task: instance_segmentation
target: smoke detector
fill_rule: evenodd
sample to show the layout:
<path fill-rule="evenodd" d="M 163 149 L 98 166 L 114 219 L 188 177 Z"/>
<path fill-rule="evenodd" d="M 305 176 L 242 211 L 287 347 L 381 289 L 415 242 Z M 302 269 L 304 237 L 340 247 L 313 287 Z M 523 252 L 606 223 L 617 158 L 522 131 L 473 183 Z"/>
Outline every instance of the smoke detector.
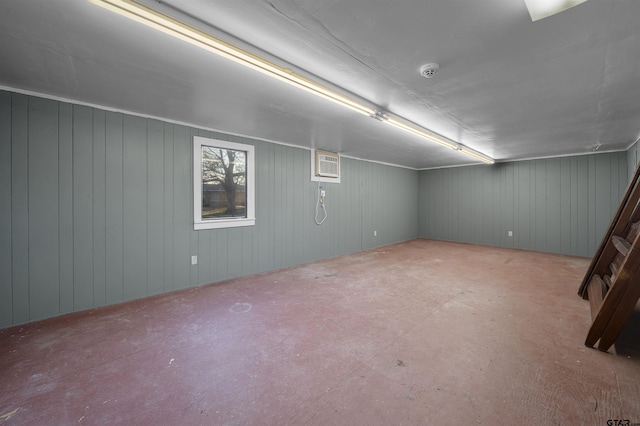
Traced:
<path fill-rule="evenodd" d="M 438 63 L 429 63 L 422 65 L 420 69 L 420 73 L 423 77 L 427 78 L 431 78 L 438 72 L 440 67 Z"/>

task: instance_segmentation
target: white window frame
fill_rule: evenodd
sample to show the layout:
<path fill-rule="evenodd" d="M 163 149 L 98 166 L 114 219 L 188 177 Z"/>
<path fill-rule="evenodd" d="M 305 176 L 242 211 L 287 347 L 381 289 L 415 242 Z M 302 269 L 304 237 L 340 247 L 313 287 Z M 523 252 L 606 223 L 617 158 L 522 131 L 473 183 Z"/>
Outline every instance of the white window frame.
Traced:
<path fill-rule="evenodd" d="M 254 154 L 255 150 L 253 145 L 243 144 L 196 136 L 194 136 L 193 154 L 194 164 L 193 162 L 194 188 L 193 196 L 194 198 L 194 230 L 198 230 L 250 226 L 255 225 L 255 161 Z M 203 146 L 240 151 L 246 152 L 246 194 L 247 200 L 246 213 L 246 217 L 242 218 L 228 218 L 202 219 L 202 148 Z"/>

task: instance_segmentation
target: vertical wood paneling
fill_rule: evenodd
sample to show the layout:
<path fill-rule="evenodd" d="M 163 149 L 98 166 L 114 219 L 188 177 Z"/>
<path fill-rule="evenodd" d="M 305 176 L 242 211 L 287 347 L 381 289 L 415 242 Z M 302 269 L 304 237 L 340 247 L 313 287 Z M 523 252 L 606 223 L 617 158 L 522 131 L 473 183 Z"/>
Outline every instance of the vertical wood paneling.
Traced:
<path fill-rule="evenodd" d="M 472 206 L 474 201 L 472 198 L 475 188 L 474 189 L 470 183 L 475 182 L 470 168 L 462 168 L 458 181 L 458 193 L 462 195 L 462 197 L 458 203 L 460 207 L 460 230 L 456 236 L 456 241 L 473 241 L 473 237 L 472 226 L 474 225 L 472 215 Z M 437 205 L 433 208 L 441 208 L 442 204 Z"/>
<path fill-rule="evenodd" d="M 572 183 L 573 183 L 572 174 L 572 166 L 573 158 L 562 158 L 560 168 L 559 202 L 560 204 L 559 210 L 560 220 L 558 224 L 559 230 L 560 248 L 560 252 L 564 254 L 568 254 L 572 253 L 572 248 L 571 244 L 574 225 L 572 218 L 572 206 L 574 197 Z"/>
<path fill-rule="evenodd" d="M 570 217 L 570 237 L 569 248 L 564 254 L 578 254 L 578 234 L 579 224 L 578 224 L 580 215 L 583 214 L 578 207 L 579 194 L 578 191 L 578 159 L 574 157 L 570 159 L 570 180 L 569 195 L 568 197 L 565 191 L 564 196 L 566 198 L 570 198 L 570 205 L 569 209 Z"/>
<path fill-rule="evenodd" d="M 254 248 L 254 234 L 253 229 L 247 227 L 243 227 L 240 229 L 241 233 L 241 239 L 242 245 L 241 260 L 242 258 L 240 276 L 248 275 L 257 271 L 254 264 L 255 255 Z"/>
<path fill-rule="evenodd" d="M 173 212 L 174 220 L 173 224 L 174 232 L 174 251 L 175 255 L 173 260 L 174 282 L 174 289 L 187 288 L 190 284 L 191 233 L 193 220 L 192 185 L 191 167 L 192 159 L 192 141 L 190 131 L 187 127 L 175 125 L 174 130 L 174 158 L 173 193 L 174 199 Z"/>
<path fill-rule="evenodd" d="M 12 230 L 11 241 L 12 256 L 11 256 L 13 311 L 13 323 L 27 322 L 30 318 L 29 303 L 29 250 L 28 241 L 29 229 L 28 216 L 29 208 L 28 185 L 28 97 L 14 94 L 12 103 L 11 132 L 11 217 Z"/>
<path fill-rule="evenodd" d="M 31 98 L 29 106 L 28 176 L 29 216 L 29 286 L 30 318 L 37 319 L 49 317 L 59 313 L 59 287 L 58 192 L 57 188 L 58 170 L 58 102 L 35 98 Z"/>
<path fill-rule="evenodd" d="M 213 238 L 214 230 L 205 230 L 198 232 L 190 230 L 192 247 L 192 254 L 198 256 L 198 262 L 197 266 L 192 266 L 191 269 L 192 274 L 191 281 L 192 285 L 203 285 L 212 282 L 212 271 L 213 263 L 210 256 L 211 246 L 211 239 Z M 210 138 L 217 137 L 208 132 L 200 130 L 197 133 L 198 136 Z"/>
<path fill-rule="evenodd" d="M 104 111 L 94 109 L 93 114 L 93 245 L 93 302 L 92 306 L 103 306 L 106 302 L 106 116 Z"/>
<path fill-rule="evenodd" d="M 534 228 L 532 232 L 534 239 L 533 249 L 543 251 L 547 245 L 547 235 L 546 231 L 547 227 L 547 177 L 546 160 L 535 160 L 533 169 L 534 175 L 533 181 L 535 198 L 534 199 Z"/>
<path fill-rule="evenodd" d="M 429 206 L 432 201 L 431 197 L 427 197 L 426 194 L 430 194 L 429 190 L 430 186 L 430 180 L 433 175 L 422 171 L 419 175 L 419 186 L 420 190 L 419 203 L 419 212 L 420 216 L 419 221 L 419 237 L 425 237 L 430 234 L 430 225 L 432 222 L 430 215 Z M 453 214 L 457 214 L 457 211 Z"/>
<path fill-rule="evenodd" d="M 282 206 L 285 198 L 284 192 L 286 189 L 285 185 L 285 180 L 283 175 L 284 171 L 283 152 L 286 148 L 280 145 L 275 145 L 273 153 L 273 165 L 272 169 L 273 179 L 272 187 L 274 192 L 273 201 L 275 206 Z M 281 208 L 274 212 L 272 216 L 272 226 L 274 231 L 272 236 L 273 240 L 274 266 L 280 269 L 283 265 L 283 252 L 285 231 L 284 226 L 283 209 Z"/>
<path fill-rule="evenodd" d="M 147 123 L 144 119 L 137 117 L 125 116 L 123 122 L 123 149 L 124 153 L 123 172 L 123 183 L 124 187 L 123 196 L 124 261 L 123 266 L 124 288 L 124 298 L 129 300 L 141 297 L 147 294 L 147 263 L 148 259 L 147 206 Z"/>
<path fill-rule="evenodd" d="M 107 112 L 105 119 L 105 154 L 106 158 L 105 177 L 105 198 L 106 202 L 105 213 L 106 234 L 105 247 L 105 257 L 107 266 L 106 275 L 106 303 L 114 303 L 124 300 L 124 221 L 123 192 L 124 186 L 123 175 L 124 159 L 123 136 L 123 115 L 118 113 Z"/>
<path fill-rule="evenodd" d="M 228 262 L 229 252 L 227 249 L 229 241 L 229 229 L 219 229 L 215 231 L 216 239 L 216 251 L 215 249 L 216 273 L 215 280 L 225 280 L 231 277 L 228 266 Z"/>
<path fill-rule="evenodd" d="M 445 213 L 437 207 L 445 202 L 443 198 L 444 194 L 443 183 L 445 170 L 438 170 L 432 175 L 430 189 L 435 201 L 429 205 L 429 211 L 430 215 L 434 220 L 434 224 L 442 224 L 446 217 Z M 439 239 L 444 238 L 442 226 L 435 225 L 431 230 L 435 238 Z"/>
<path fill-rule="evenodd" d="M 390 242 L 400 241 L 404 241 L 415 238 L 418 227 L 418 200 L 416 195 L 419 191 L 418 186 L 418 174 L 411 170 L 403 169 L 396 169 L 395 171 L 400 178 L 400 182 L 398 186 L 402 187 L 401 197 L 398 201 L 398 206 L 404 206 L 404 208 L 393 209 L 386 205 L 386 210 L 389 217 L 389 221 L 400 225 L 400 233 L 392 237 Z M 350 222 L 357 221 L 357 218 L 353 218 Z"/>
<path fill-rule="evenodd" d="M 198 252 L 200 233 L 191 228 L 189 231 L 189 244 L 190 246 L 189 251 L 190 255 L 198 255 Z M 189 269 L 189 277 L 188 286 L 191 287 L 198 285 L 199 279 L 199 269 L 201 266 L 199 262 L 197 265 L 191 265 Z M 206 137 L 201 129 L 190 129 L 190 135 L 189 140 L 192 141 L 194 136 L 199 136 Z M 189 175 L 193 175 L 193 162 L 191 162 L 189 169 L 190 170 Z M 192 156 L 193 154 L 193 146 L 192 144 L 190 150 Z M 191 191 L 191 201 L 193 201 L 193 191 Z M 191 209 L 191 217 L 193 217 L 193 206 Z"/>
<path fill-rule="evenodd" d="M 164 238 L 163 244 L 164 252 L 164 260 L 163 264 L 164 272 L 164 277 L 163 290 L 168 291 L 174 288 L 174 274 L 173 269 L 175 253 L 174 252 L 174 190 L 174 175 L 173 171 L 174 165 L 174 140 L 173 125 L 164 122 L 164 161 L 163 174 L 164 204 L 163 208 L 164 216 L 164 222 L 163 226 Z"/>
<path fill-rule="evenodd" d="M 73 197 L 74 273 L 74 310 L 85 309 L 91 307 L 93 303 L 93 173 L 92 167 L 93 163 L 93 111 L 90 107 L 74 106 L 73 131 Z"/>
<path fill-rule="evenodd" d="M 0 91 L 0 116 L 5 134 L 0 147 L 6 179 L 0 184 L 3 219 L 0 232 L 10 236 L 2 241 L 1 273 L 9 276 L 0 288 L 3 305 L 0 326 L 121 301 L 329 257 L 404 240 L 418 236 L 418 172 L 351 159 L 342 161 L 342 184 L 326 183 L 328 219 L 320 227 L 313 222 L 318 185 L 310 180 L 310 151 L 161 122 L 154 120 Z M 193 231 L 192 208 L 192 135 L 200 135 L 256 145 L 257 226 L 201 231 Z M 456 221 L 442 214 L 450 229 L 456 229 Z M 190 265 L 190 255 L 198 255 L 198 266 Z M 441 192 L 446 202 L 453 198 L 447 189 Z M 53 212 L 40 207 L 44 202 Z"/>
<path fill-rule="evenodd" d="M 255 148 L 255 153 L 257 161 L 255 165 L 256 177 L 256 231 L 258 235 L 258 268 L 261 272 L 269 270 L 272 264 L 273 254 L 272 246 L 273 242 L 270 237 L 272 228 L 271 211 L 269 208 L 272 198 L 271 192 L 272 188 L 269 171 L 272 163 L 272 154 L 273 144 L 258 143 Z"/>
<path fill-rule="evenodd" d="M 361 183 L 363 196 L 362 208 L 361 219 L 362 217 L 361 226 L 361 243 L 364 250 L 368 249 L 372 247 L 372 238 L 371 236 L 373 229 L 372 230 L 374 220 L 372 211 L 373 209 L 372 196 L 373 188 L 376 184 L 372 182 L 371 169 L 371 164 L 367 162 L 361 165 L 363 179 Z M 317 257 L 317 254 L 313 252 L 313 257 Z"/>
<path fill-rule="evenodd" d="M 494 173 L 490 174 L 492 180 L 491 184 L 494 190 L 493 191 L 491 202 L 491 213 L 492 233 L 490 241 L 496 241 L 498 245 L 505 246 L 506 244 L 505 237 L 508 224 L 507 225 L 508 218 L 507 220 L 506 210 L 503 201 L 505 199 L 504 176 L 505 167 L 503 165 L 499 165 L 499 169 Z"/>
<path fill-rule="evenodd" d="M 475 166 L 419 172 L 343 158 L 341 184 L 326 184 L 329 219 L 319 227 L 313 221 L 318 186 L 309 180 L 309 151 L 130 116 L 0 91 L 0 163 L 1 241 L 0 326 L 176 289 L 319 259 L 421 236 L 590 256 L 595 249 L 637 163 L 637 145 L 628 152 L 502 164 L 493 167 Z M 235 229 L 192 231 L 192 138 L 194 134 L 256 144 L 257 226 Z M 199 266 L 190 266 L 190 255 L 199 255 Z M 53 205 L 53 215 L 46 214 L 41 204 Z M 510 228 L 514 231 L 514 238 L 505 237 Z M 46 284 L 44 276 L 54 276 Z M 58 159 L 47 163 L 45 157 Z"/>
<path fill-rule="evenodd" d="M 591 256 L 593 253 L 589 244 L 590 234 L 590 225 L 589 220 L 590 214 L 590 194 L 589 187 L 591 183 L 589 179 L 589 167 L 590 157 L 581 157 L 577 159 L 577 212 L 577 254 L 580 256 Z"/>
<path fill-rule="evenodd" d="M 284 180 L 285 178 L 285 201 L 283 207 L 283 214 L 285 221 L 286 230 L 285 249 L 284 255 L 286 260 L 285 262 L 285 266 L 292 266 L 294 263 L 294 229 L 293 203 L 294 197 L 294 189 L 293 184 L 295 180 L 300 180 L 305 178 L 296 176 L 294 172 L 294 162 L 295 156 L 294 151 L 298 151 L 297 149 L 290 147 L 286 147 L 286 164 Z M 243 258 L 247 259 L 244 255 Z"/>
<path fill-rule="evenodd" d="M 521 162 L 517 164 L 517 178 L 516 182 L 517 204 L 515 211 L 515 221 L 516 225 L 514 231 L 514 235 L 515 247 L 526 249 L 532 249 L 530 232 L 531 226 L 532 209 L 530 188 L 531 176 L 531 163 L 527 162 Z"/>
<path fill-rule="evenodd" d="M 562 186 L 561 173 L 561 166 L 562 164 L 560 159 L 548 159 L 546 168 L 546 219 L 545 223 L 546 239 L 546 243 L 543 250 L 557 253 L 561 253 L 562 219 L 561 213 L 562 207 L 562 201 L 561 190 Z"/>
<path fill-rule="evenodd" d="M 341 221 L 341 229 L 343 233 L 342 253 L 350 253 L 362 249 L 362 244 L 361 231 L 360 227 L 355 225 L 359 222 L 362 215 L 363 201 L 362 188 L 361 169 L 364 162 L 348 159 L 346 159 L 341 172 L 341 185 L 344 185 L 344 196 L 342 202 L 343 205 L 342 210 L 345 214 L 345 220 Z"/>
<path fill-rule="evenodd" d="M 594 239 L 591 246 L 594 252 L 599 245 L 603 235 L 606 231 L 610 223 L 612 215 L 612 205 L 613 203 L 610 183 L 612 174 L 611 167 L 611 156 L 594 156 L 595 162 L 595 226 L 593 234 Z M 620 200 L 615 200 L 616 208 Z"/>
<path fill-rule="evenodd" d="M 59 227 L 59 309 L 60 313 L 68 313 L 74 310 L 73 302 L 74 298 L 74 281 L 73 212 L 74 208 L 73 199 L 73 106 L 66 103 L 60 103 L 58 113 L 59 120 L 58 153 L 58 161 L 59 165 L 57 187 L 58 185 Z"/>
<path fill-rule="evenodd" d="M 228 235 L 227 246 L 226 248 L 228 253 L 227 258 L 227 269 L 229 278 L 235 278 L 241 276 L 242 272 L 242 227 L 238 228 L 228 228 Z"/>
<path fill-rule="evenodd" d="M 294 150 L 293 155 L 293 163 L 292 194 L 292 225 L 293 251 L 292 262 L 295 264 L 303 263 L 305 259 L 304 249 L 306 242 L 304 238 L 305 219 L 304 202 L 303 203 L 305 184 L 309 178 L 304 174 L 305 169 L 304 164 L 310 161 L 308 156 L 310 152 L 301 150 Z M 265 270 L 261 264 L 258 269 L 261 271 Z"/>
<path fill-rule="evenodd" d="M 155 120 L 148 120 L 147 143 L 147 234 L 148 238 L 147 251 L 147 266 L 148 294 L 157 294 L 164 291 L 164 223 L 164 167 L 165 163 L 164 156 L 164 126 L 162 122 Z"/>
<path fill-rule="evenodd" d="M 11 130 L 12 114 L 11 110 L 12 96 L 9 92 L 0 91 L 0 328 L 8 326 L 13 323 L 12 267 L 11 263 L 12 223 L 12 201 L 11 197 L 12 167 Z"/>
<path fill-rule="evenodd" d="M 369 176 L 369 163 L 365 162 L 360 165 L 362 179 L 360 185 L 363 196 L 361 207 L 360 237 L 363 250 L 370 247 L 369 233 L 371 225 L 370 201 L 371 195 L 369 192 L 371 183 Z M 312 253 L 312 257 L 315 257 L 315 253 Z M 314 199 L 314 205 L 315 203 L 315 197 Z"/>
<path fill-rule="evenodd" d="M 494 221 L 496 217 L 493 210 L 494 204 L 494 193 L 497 189 L 493 186 L 492 171 L 489 167 L 484 166 L 476 168 L 480 175 L 479 181 L 483 187 L 479 193 L 481 197 L 479 202 L 482 207 L 482 223 L 486 226 L 480 226 L 480 240 L 482 244 L 492 244 L 494 234 L 493 229 L 495 225 Z"/>
<path fill-rule="evenodd" d="M 504 182 L 505 191 L 504 203 L 502 207 L 505 212 L 506 210 L 507 218 L 505 222 L 507 228 L 502 232 L 506 239 L 505 247 L 515 247 L 514 236 L 508 237 L 508 231 L 514 231 L 516 219 L 515 216 L 515 209 L 516 199 L 515 186 L 516 166 L 512 163 L 506 165 L 504 176 L 505 184 Z"/>
<path fill-rule="evenodd" d="M 596 213 L 597 209 L 596 198 L 596 174 L 595 172 L 597 160 L 594 156 L 589 156 L 587 160 L 588 162 L 588 168 L 589 172 L 587 176 L 588 186 L 588 229 L 588 250 L 591 252 L 596 245 Z"/>
<path fill-rule="evenodd" d="M 419 175 L 419 188 L 420 190 L 418 198 L 419 226 L 419 237 L 427 237 L 428 233 L 428 224 L 431 223 L 430 218 L 428 214 L 428 205 L 429 203 L 427 194 L 428 186 L 429 174 L 426 172 L 420 172 Z M 453 213 L 453 214 L 457 214 L 457 211 Z"/>
<path fill-rule="evenodd" d="M 198 246 L 195 252 L 198 256 L 198 265 L 193 269 L 197 270 L 198 285 L 204 285 L 212 282 L 212 277 L 211 246 L 211 240 L 213 237 L 214 230 L 203 230 L 199 232 L 197 242 Z"/>
<path fill-rule="evenodd" d="M 422 171 L 419 178 L 419 228 L 421 237 L 529 249 L 591 257 L 608 225 L 626 186 L 627 160 L 625 153 L 606 153 L 587 156 L 536 160 L 486 166 L 475 166 Z M 460 232 L 456 232 L 448 226 L 448 218 L 457 214 Z M 506 237 L 506 231 L 513 229 L 513 238 Z M 467 219 L 472 223 L 470 227 L 464 226 Z M 441 188 L 447 189 L 445 195 Z"/>

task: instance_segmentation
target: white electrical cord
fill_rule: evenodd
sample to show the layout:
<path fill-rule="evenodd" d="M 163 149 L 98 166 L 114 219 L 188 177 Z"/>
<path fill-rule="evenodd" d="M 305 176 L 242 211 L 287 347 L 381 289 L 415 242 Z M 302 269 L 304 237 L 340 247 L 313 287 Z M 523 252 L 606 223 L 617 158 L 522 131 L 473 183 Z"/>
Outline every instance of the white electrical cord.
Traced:
<path fill-rule="evenodd" d="M 325 207 L 324 200 L 324 195 L 321 195 L 321 192 L 320 181 L 318 181 L 317 196 L 317 200 L 314 220 L 317 225 L 319 225 L 323 224 L 326 219 L 328 215 Z M 324 213 L 324 217 L 319 222 L 318 218 L 319 208 L 321 207 Z"/>

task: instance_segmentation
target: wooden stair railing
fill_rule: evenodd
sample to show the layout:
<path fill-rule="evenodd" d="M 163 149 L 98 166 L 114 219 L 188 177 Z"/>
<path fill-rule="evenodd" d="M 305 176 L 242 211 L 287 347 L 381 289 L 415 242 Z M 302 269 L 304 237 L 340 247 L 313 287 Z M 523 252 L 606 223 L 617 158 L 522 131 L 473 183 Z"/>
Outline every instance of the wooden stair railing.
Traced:
<path fill-rule="evenodd" d="M 640 164 L 623 197 L 619 207 L 591 263 L 578 292 L 580 296 L 590 301 L 592 323 L 585 342 L 585 346 L 594 347 L 597 342 L 599 350 L 607 351 L 617 338 L 640 298 L 640 210 L 638 206 L 640 199 Z"/>

